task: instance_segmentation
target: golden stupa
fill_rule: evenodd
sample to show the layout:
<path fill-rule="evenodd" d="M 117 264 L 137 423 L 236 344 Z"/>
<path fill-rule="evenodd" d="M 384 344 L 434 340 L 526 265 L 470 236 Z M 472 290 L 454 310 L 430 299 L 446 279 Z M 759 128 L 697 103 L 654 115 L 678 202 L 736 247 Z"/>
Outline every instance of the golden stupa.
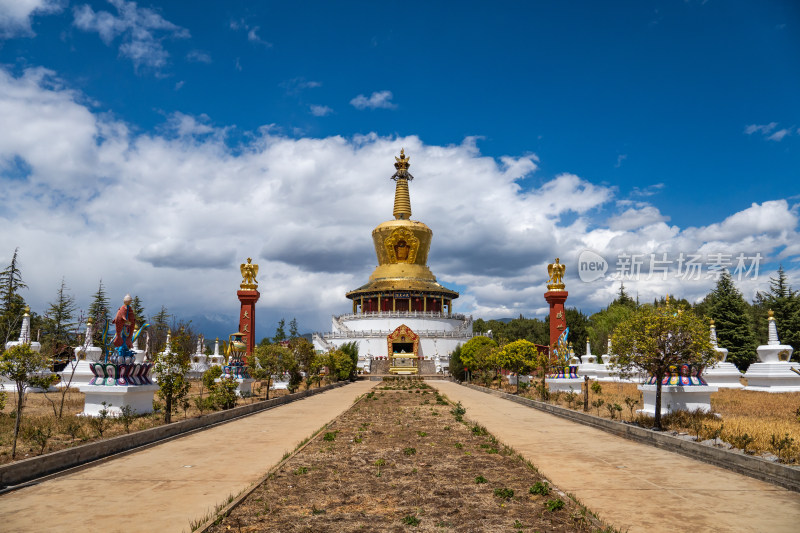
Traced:
<path fill-rule="evenodd" d="M 346 297 L 353 301 L 353 313 L 400 312 L 424 312 L 435 313 L 452 312 L 452 300 L 460 296 L 457 292 L 440 285 L 426 264 L 433 233 L 423 222 L 411 220 L 411 208 L 408 183 L 414 178 L 408 171 L 409 160 L 401 149 L 400 157 L 395 157 L 395 174 L 391 177 L 396 183 L 394 206 L 394 219 L 378 225 L 372 233 L 378 264 L 367 284 L 347 293 Z"/>

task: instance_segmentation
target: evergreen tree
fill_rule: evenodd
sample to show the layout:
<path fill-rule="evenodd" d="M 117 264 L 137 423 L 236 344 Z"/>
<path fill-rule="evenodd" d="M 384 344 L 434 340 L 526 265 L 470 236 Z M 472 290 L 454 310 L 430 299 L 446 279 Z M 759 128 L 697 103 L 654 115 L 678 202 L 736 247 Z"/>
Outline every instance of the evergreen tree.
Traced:
<path fill-rule="evenodd" d="M 632 309 L 636 308 L 637 305 L 635 300 L 628 295 L 624 287 L 624 283 L 621 283 L 617 298 L 612 302 L 612 305 L 622 305 Z"/>
<path fill-rule="evenodd" d="M 109 304 L 109 300 L 106 294 L 102 279 L 100 280 L 97 292 L 93 296 L 93 300 L 89 307 L 88 313 L 89 317 L 93 319 L 96 329 L 99 330 L 103 328 L 106 320 L 110 320 Z"/>
<path fill-rule="evenodd" d="M 285 319 L 282 318 L 279 322 L 277 327 L 275 336 L 273 338 L 273 342 L 277 343 L 286 340 L 285 325 Z"/>
<path fill-rule="evenodd" d="M 151 347 L 151 354 L 157 354 L 164 350 L 166 343 L 166 338 L 169 328 L 169 320 L 171 316 L 166 307 L 162 305 L 160 311 L 151 318 L 151 328 L 150 328 L 152 336 Z"/>
<path fill-rule="evenodd" d="M 290 338 L 295 338 L 299 336 L 298 331 L 298 324 L 295 316 L 294 318 L 290 321 L 289 328 L 289 332 Z"/>
<path fill-rule="evenodd" d="M 724 270 L 718 280 L 716 287 L 707 297 L 710 317 L 714 319 L 717 332 L 718 342 L 720 346 L 729 350 L 727 360 L 735 364 L 740 370 L 744 370 L 756 360 L 756 342 L 750 325 L 748 305 L 742 294 L 735 285 L 729 272 Z"/>
<path fill-rule="evenodd" d="M 74 321 L 76 308 L 74 296 L 69 294 L 64 278 L 62 277 L 61 283 L 57 292 L 57 297 L 55 301 L 49 304 L 45 324 L 46 340 L 52 347 L 54 353 L 62 351 L 65 347 L 69 347 L 72 343 L 73 330 L 78 324 Z"/>
<path fill-rule="evenodd" d="M 138 295 L 133 298 L 131 304 L 136 320 L 137 328 L 141 327 L 147 319 L 147 317 L 139 296 Z"/>
<path fill-rule="evenodd" d="M 25 301 L 19 293 L 19 289 L 28 288 L 22 280 L 18 262 L 18 247 L 13 253 L 11 262 L 7 268 L 0 272 L 0 340 L 4 346 L 7 341 L 18 335 L 25 306 Z"/>
<path fill-rule="evenodd" d="M 766 344 L 767 336 L 767 310 L 773 310 L 781 343 L 791 345 L 794 349 L 792 360 L 800 360 L 800 308 L 800 295 L 789 284 L 784 270 L 781 264 L 777 272 L 777 277 L 771 277 L 769 290 L 765 293 L 759 292 L 756 296 L 756 304 L 758 308 L 754 314 L 754 327 L 760 343 Z"/>

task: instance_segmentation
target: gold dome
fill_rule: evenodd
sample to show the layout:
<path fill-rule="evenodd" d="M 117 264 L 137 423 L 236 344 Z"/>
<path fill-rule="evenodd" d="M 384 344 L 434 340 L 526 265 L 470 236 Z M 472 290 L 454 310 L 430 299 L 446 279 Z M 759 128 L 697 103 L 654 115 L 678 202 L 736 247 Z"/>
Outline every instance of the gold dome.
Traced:
<path fill-rule="evenodd" d="M 396 158 L 395 167 L 397 171 L 391 178 L 396 181 L 394 209 L 395 220 L 388 221 L 380 224 L 373 230 L 372 234 L 378 265 L 365 285 L 347 293 L 347 297 L 354 300 L 370 294 L 383 293 L 390 297 L 392 293 L 416 293 L 420 296 L 443 298 L 450 300 L 458 297 L 458 293 L 440 285 L 427 265 L 427 260 L 433 233 L 430 228 L 421 222 L 410 220 L 411 210 L 408 182 L 414 178 L 408 172 L 409 160 L 401 149 L 400 158 Z"/>

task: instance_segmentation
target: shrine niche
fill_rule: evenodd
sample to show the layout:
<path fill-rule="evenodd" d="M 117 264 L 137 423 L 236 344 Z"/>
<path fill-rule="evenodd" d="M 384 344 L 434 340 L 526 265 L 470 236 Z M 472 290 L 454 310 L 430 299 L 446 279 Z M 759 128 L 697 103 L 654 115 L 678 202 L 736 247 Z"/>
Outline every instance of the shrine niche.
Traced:
<path fill-rule="evenodd" d="M 398 228 L 391 233 L 384 242 L 387 253 L 392 263 L 414 263 L 416 260 L 417 252 L 419 248 L 419 240 L 412 232 L 405 228 Z"/>
<path fill-rule="evenodd" d="M 393 331 L 387 338 L 387 347 L 391 363 L 390 368 L 390 373 L 395 374 L 419 374 L 419 336 L 415 333 L 407 326 L 403 324 Z"/>

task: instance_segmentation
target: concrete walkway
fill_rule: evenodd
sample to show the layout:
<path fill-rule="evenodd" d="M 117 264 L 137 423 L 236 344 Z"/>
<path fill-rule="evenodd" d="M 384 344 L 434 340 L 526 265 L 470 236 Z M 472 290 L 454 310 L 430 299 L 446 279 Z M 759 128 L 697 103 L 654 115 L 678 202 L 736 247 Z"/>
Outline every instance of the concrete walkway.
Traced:
<path fill-rule="evenodd" d="M 482 424 L 501 441 L 532 461 L 546 477 L 562 490 L 572 494 L 603 520 L 623 531 L 638 532 L 678 531 L 795 532 L 800 529 L 800 494 L 670 452 L 634 442 L 552 415 L 450 382 L 427 381 L 454 402 L 461 401 L 467 411 L 464 418 Z"/>
<path fill-rule="evenodd" d="M 258 479 L 279 462 L 286 451 L 292 451 L 299 442 L 350 407 L 357 396 L 370 390 L 377 382 L 361 381 L 171 441 L 29 487 L 0 496 L 0 530 L 20 532 L 28 531 L 167 532 L 189 531 L 189 521 L 201 518 L 231 494 L 236 495 Z"/>

